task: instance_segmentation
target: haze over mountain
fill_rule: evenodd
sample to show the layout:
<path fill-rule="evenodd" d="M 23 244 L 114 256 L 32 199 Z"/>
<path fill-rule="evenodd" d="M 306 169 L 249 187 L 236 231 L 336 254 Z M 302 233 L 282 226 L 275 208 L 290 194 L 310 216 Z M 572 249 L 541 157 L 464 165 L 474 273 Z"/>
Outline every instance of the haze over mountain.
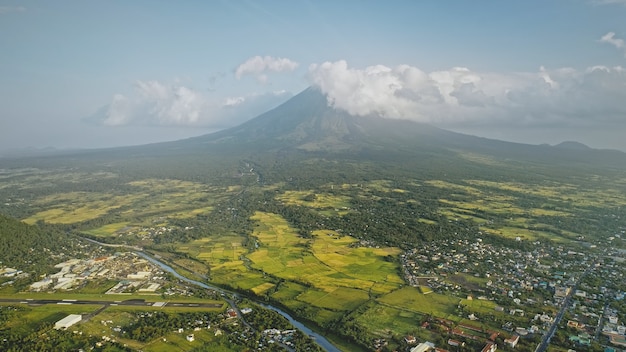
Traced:
<path fill-rule="evenodd" d="M 625 64 L 626 8 L 621 1 L 588 0 L 549 2 L 534 0 L 519 2 L 471 2 L 451 0 L 429 2 L 400 0 L 393 7 L 381 1 L 358 7 L 349 2 L 319 1 L 269 1 L 259 4 L 247 1 L 194 3 L 188 6 L 166 3 L 157 6 L 147 1 L 91 4 L 62 0 L 53 2 L 27 2 L 0 6 L 2 62 L 0 69 L 0 152 L 28 147 L 66 149 L 112 147 L 178 140 L 236 126 L 282 103 L 309 86 L 316 86 L 329 97 L 332 106 L 362 117 L 373 114 L 428 123 L 441 128 L 479 136 L 533 144 L 577 141 L 595 148 L 610 148 L 626 151 L 626 104 L 626 75 Z"/>
<path fill-rule="evenodd" d="M 475 168 L 479 171 L 502 169 L 508 172 L 517 169 L 524 173 L 534 168 L 550 172 L 569 170 L 584 170 L 582 174 L 601 168 L 607 172 L 626 169 L 626 153 L 612 150 L 599 150 L 590 148 L 578 142 L 565 142 L 555 146 L 514 143 L 484 138 L 453 132 L 410 120 L 386 118 L 374 113 L 363 116 L 353 115 L 342 109 L 329 106 L 328 97 L 315 87 L 310 87 L 281 105 L 242 124 L 222 131 L 182 140 L 138 146 L 110 149 L 75 151 L 63 151 L 45 154 L 46 163 L 70 163 L 85 157 L 86 162 L 107 163 L 129 162 L 134 164 L 141 163 L 155 167 L 154 161 L 158 160 L 163 172 L 203 165 L 209 167 L 219 161 L 235 165 L 243 160 L 253 161 L 266 168 L 291 160 L 293 168 L 305 160 L 335 160 L 341 162 L 362 162 L 375 161 L 383 170 L 386 165 L 402 165 L 407 170 L 414 168 L 429 168 L 443 172 L 455 169 L 460 173 L 465 168 Z"/>
<path fill-rule="evenodd" d="M 329 106 L 328 97 L 315 87 L 310 87 L 281 105 L 242 124 L 222 131 L 202 136 L 165 144 L 162 146 L 185 146 L 189 148 L 196 146 L 228 146 L 241 148 L 247 145 L 254 152 L 294 149 L 309 152 L 347 153 L 368 150 L 383 150 L 390 153 L 395 151 L 418 152 L 422 149 L 453 150 L 471 151 L 510 158 L 520 157 L 532 160 L 542 160 L 546 158 L 567 156 L 579 160 L 584 160 L 593 156 L 609 155 L 619 157 L 626 156 L 620 151 L 596 150 L 577 142 L 564 142 L 556 146 L 530 145 L 489 139 L 453 132 L 430 125 L 409 120 L 387 118 L 375 113 L 362 116 L 353 115 L 342 109 Z"/>

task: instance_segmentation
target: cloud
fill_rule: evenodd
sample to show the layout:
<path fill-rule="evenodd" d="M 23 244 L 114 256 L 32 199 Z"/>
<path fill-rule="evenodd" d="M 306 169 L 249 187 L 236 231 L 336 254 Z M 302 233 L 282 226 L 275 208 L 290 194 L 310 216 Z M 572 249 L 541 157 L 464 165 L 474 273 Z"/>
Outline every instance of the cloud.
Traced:
<path fill-rule="evenodd" d="M 619 38 L 616 38 L 614 32 L 609 32 L 600 38 L 600 42 L 602 42 L 610 44 L 623 51 L 624 53 L 625 58 L 626 56 L 626 44 L 624 40 Z"/>
<path fill-rule="evenodd" d="M 0 6 L 0 15 L 15 12 L 22 12 L 26 11 L 26 8 L 21 6 Z"/>
<path fill-rule="evenodd" d="M 591 3 L 597 5 L 621 5 L 626 6 L 626 0 L 592 0 Z"/>
<path fill-rule="evenodd" d="M 254 75 L 261 83 L 265 83 L 267 80 L 266 72 L 282 72 L 293 71 L 298 67 L 298 63 L 286 58 L 276 58 L 269 56 L 262 57 L 260 56 L 255 56 L 250 58 L 236 68 L 235 73 L 236 78 L 239 79 L 246 75 Z"/>
<path fill-rule="evenodd" d="M 131 125 L 154 126 L 193 126 L 217 128 L 229 127 L 242 122 L 274 107 L 291 97 L 290 93 L 284 91 L 262 94 L 253 94 L 245 96 L 221 98 L 213 97 L 209 93 L 196 90 L 182 85 L 174 84 L 169 85 L 158 81 L 136 81 L 132 95 L 115 94 L 110 103 L 104 106 L 91 116 L 84 119 L 89 122 L 107 126 L 122 126 Z"/>
<path fill-rule="evenodd" d="M 626 72 L 622 67 L 595 66 L 582 71 L 569 68 L 549 70 L 542 67 L 536 72 L 507 73 L 475 72 L 467 68 L 457 67 L 441 71 L 425 72 L 416 67 L 403 65 L 392 68 L 380 65 L 358 69 L 349 67 L 345 60 L 311 65 L 308 70 L 311 83 L 327 95 L 329 105 L 360 116 L 374 114 L 389 118 L 406 119 L 435 124 L 443 127 L 488 125 L 515 126 L 555 126 L 561 124 L 583 126 L 599 122 L 607 124 L 626 123 Z"/>

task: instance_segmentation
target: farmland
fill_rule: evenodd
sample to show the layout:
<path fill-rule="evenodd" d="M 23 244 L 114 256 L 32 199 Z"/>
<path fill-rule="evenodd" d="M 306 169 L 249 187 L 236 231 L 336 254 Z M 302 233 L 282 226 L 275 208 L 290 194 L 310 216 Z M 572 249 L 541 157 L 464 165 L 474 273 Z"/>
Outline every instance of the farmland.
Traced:
<path fill-rule="evenodd" d="M 434 254 L 444 247 L 433 247 L 426 262 L 415 266 L 416 274 L 439 278 L 436 282 L 419 278 L 415 287 L 407 285 L 406 263 L 398 259 L 420 244 L 417 236 L 437 236 L 444 233 L 452 239 L 427 243 L 445 245 L 479 237 L 494 246 L 501 241 L 507 245 L 546 242 L 572 247 L 596 223 L 591 215 L 600 207 L 608 210 L 626 205 L 619 181 L 603 187 L 591 180 L 587 189 L 571 183 L 550 182 L 531 184 L 489 181 L 467 178 L 453 180 L 413 179 L 405 181 L 376 179 L 359 182 L 323 182 L 317 187 L 295 187 L 283 182 L 260 185 L 241 185 L 249 181 L 236 179 L 218 183 L 149 178 L 122 180 L 110 172 L 84 175 L 90 182 L 119 185 L 108 191 L 102 189 L 58 190 L 21 198 L 13 196 L 3 207 L 11 209 L 29 224 L 45 223 L 71 227 L 82 235 L 118 243 L 139 244 L 171 263 L 185 276 L 199 278 L 278 305 L 297 317 L 313 323 L 319 330 L 331 329 L 344 336 L 353 336 L 349 327 L 356 326 L 363 331 L 363 339 L 349 340 L 363 348 L 373 338 L 385 338 L 399 346 L 400 335 L 412 334 L 426 340 L 435 340 L 443 328 L 434 318 L 444 319 L 452 324 L 467 324 L 469 314 L 523 324 L 525 318 L 497 311 L 494 299 L 467 300 L 468 292 L 475 290 L 483 292 L 496 281 L 488 267 L 473 264 L 467 255 L 467 266 L 454 267 Z M 186 349 L 190 345 L 180 335 L 171 333 L 148 344 L 126 341 L 131 347 L 157 351 L 173 348 Z M 2 183 L 3 191 L 47 187 L 63 178 L 55 173 L 25 172 L 28 183 L 13 189 Z M 86 286 L 78 292 L 31 293 L 31 297 L 97 297 L 114 281 Z M 229 350 L 223 340 L 205 332 L 197 334 L 196 340 Z M 34 317 L 43 321 L 56 319 L 43 308 L 27 314 L 23 324 L 32 324 Z M 608 217 L 598 231 L 611 232 L 618 222 Z M 122 320 L 131 313 L 108 308 L 104 313 Z M 541 298 L 540 294 L 523 293 L 532 301 Z M 97 324 L 85 323 L 88 331 L 99 329 Z M 553 265 L 547 258 L 540 261 L 541 265 Z M 428 321 L 434 328 L 420 329 Z M 461 247 L 471 247 L 474 242 L 464 242 Z M 501 325 L 489 327 L 502 332 Z"/>

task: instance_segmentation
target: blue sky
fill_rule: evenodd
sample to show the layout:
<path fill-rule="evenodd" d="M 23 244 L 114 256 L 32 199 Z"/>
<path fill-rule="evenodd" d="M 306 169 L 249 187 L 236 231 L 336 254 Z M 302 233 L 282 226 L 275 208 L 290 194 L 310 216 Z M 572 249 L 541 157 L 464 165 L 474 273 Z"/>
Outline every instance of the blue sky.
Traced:
<path fill-rule="evenodd" d="M 274 107 L 312 84 L 328 94 L 330 104 L 355 114 L 378 113 L 386 117 L 412 119 L 458 131 L 507 140 L 532 143 L 557 143 L 564 140 L 577 140 L 594 147 L 626 150 L 626 36 L 626 0 L 482 1 L 185 1 L 0 1 L 0 150 L 29 147 L 88 148 L 139 144 L 190 137 L 232 126 Z"/>

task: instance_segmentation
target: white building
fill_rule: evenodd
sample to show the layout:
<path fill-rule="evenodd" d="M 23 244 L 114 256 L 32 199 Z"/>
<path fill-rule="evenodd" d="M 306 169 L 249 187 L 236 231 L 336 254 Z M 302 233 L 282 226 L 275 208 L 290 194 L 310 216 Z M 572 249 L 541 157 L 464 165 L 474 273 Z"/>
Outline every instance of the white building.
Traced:
<path fill-rule="evenodd" d="M 56 322 L 54 328 L 58 330 L 62 329 L 66 329 L 71 326 L 81 321 L 83 317 L 79 314 L 71 314 L 66 317 Z"/>
<path fill-rule="evenodd" d="M 423 342 L 425 343 L 420 343 L 419 345 L 415 347 L 410 350 L 412 352 L 425 352 L 434 349 L 435 347 L 434 343 L 428 342 Z"/>

